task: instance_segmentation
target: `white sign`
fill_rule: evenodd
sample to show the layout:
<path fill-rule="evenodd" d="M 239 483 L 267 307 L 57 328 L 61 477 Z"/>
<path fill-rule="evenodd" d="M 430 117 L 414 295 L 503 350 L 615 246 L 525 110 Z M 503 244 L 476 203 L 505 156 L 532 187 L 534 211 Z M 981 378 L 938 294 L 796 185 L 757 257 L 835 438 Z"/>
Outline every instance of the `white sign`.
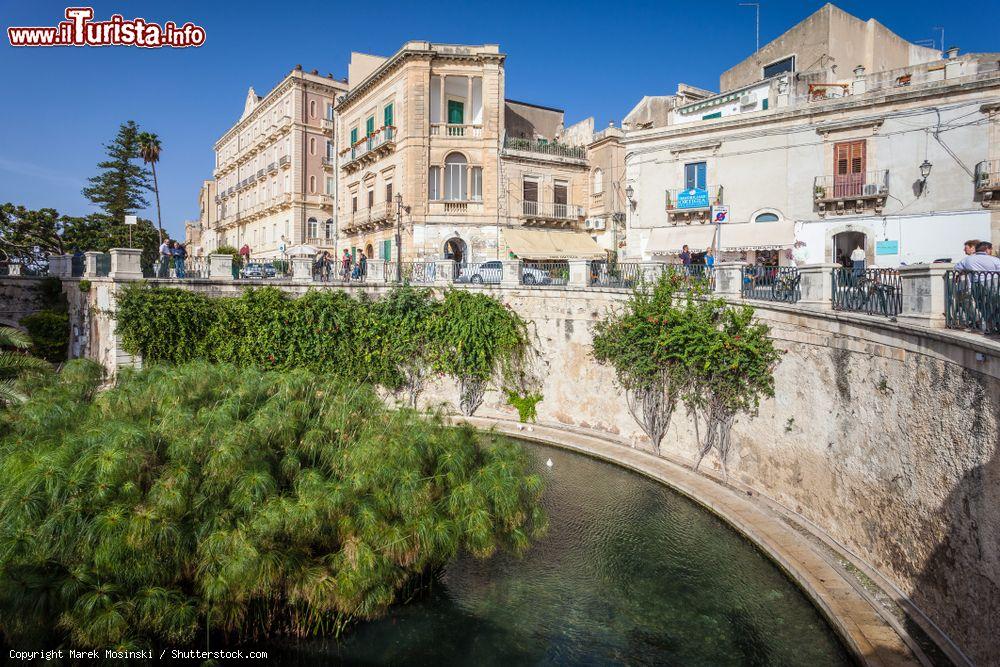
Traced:
<path fill-rule="evenodd" d="M 711 207 L 711 213 L 712 217 L 711 222 L 714 223 L 724 224 L 729 222 L 729 209 L 728 205 L 717 205 Z"/>
<path fill-rule="evenodd" d="M 284 241 L 282 241 L 281 243 L 280 241 L 278 248 L 280 253 L 285 253 L 286 249 L 286 245 Z"/>
<path fill-rule="evenodd" d="M 126 215 L 124 224 L 132 226 L 137 225 L 137 216 L 133 215 Z"/>

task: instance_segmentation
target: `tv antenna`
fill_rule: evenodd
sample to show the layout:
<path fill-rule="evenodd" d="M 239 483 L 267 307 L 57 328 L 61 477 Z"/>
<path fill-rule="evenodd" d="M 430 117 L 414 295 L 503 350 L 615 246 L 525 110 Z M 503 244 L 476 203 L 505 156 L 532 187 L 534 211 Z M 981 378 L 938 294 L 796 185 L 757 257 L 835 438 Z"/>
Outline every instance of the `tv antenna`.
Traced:
<path fill-rule="evenodd" d="M 760 7 L 760 3 L 740 2 L 737 6 L 746 7 L 753 7 L 755 10 L 755 54 L 759 53 L 759 25 Z"/>

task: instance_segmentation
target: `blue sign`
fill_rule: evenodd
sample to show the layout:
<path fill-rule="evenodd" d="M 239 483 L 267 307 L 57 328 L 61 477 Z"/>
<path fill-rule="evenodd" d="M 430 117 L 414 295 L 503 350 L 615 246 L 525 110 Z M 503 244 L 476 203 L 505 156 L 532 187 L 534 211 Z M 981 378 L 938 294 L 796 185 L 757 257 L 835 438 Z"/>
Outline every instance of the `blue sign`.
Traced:
<path fill-rule="evenodd" d="M 899 255 L 899 244 L 898 240 L 885 240 L 876 242 L 876 255 Z"/>
<path fill-rule="evenodd" d="M 710 206 L 708 191 L 704 189 L 693 188 L 679 191 L 677 194 L 677 209 L 707 208 Z"/>

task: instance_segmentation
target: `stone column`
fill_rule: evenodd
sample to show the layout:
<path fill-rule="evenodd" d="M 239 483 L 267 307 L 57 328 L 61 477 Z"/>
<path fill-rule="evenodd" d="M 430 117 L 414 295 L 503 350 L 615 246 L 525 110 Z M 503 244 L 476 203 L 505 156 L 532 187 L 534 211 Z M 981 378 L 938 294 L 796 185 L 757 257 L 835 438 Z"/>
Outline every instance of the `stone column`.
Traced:
<path fill-rule="evenodd" d="M 435 261 L 435 274 L 434 285 L 444 287 L 451 286 L 454 282 L 456 267 L 454 260 L 448 259 L 440 259 Z"/>
<path fill-rule="evenodd" d="M 138 280 L 143 278 L 140 261 L 142 250 L 138 249 L 124 248 L 110 248 L 111 262 L 111 266 L 109 274 L 109 278 L 120 280 Z"/>
<path fill-rule="evenodd" d="M 291 258 L 292 282 L 312 282 L 312 261 L 310 257 L 295 256 Z"/>
<path fill-rule="evenodd" d="M 388 277 L 394 281 L 395 277 L 395 264 L 390 265 L 383 259 L 369 259 L 367 262 L 367 268 L 365 281 L 369 283 L 381 283 L 388 282 L 387 277 L 387 272 L 389 270 Z"/>
<path fill-rule="evenodd" d="M 746 265 L 742 262 L 721 262 L 714 265 L 715 282 L 714 291 L 715 295 L 727 299 L 737 299 L 741 297 L 742 274 L 742 268 Z"/>
<path fill-rule="evenodd" d="M 506 287 L 518 287 L 521 283 L 521 260 L 502 260 L 502 267 L 501 286 Z"/>
<path fill-rule="evenodd" d="M 209 265 L 209 269 L 208 273 L 211 280 L 228 280 L 232 279 L 232 271 L 233 257 L 229 254 L 209 254 L 208 259 Z"/>
<path fill-rule="evenodd" d="M 834 263 L 819 263 L 799 266 L 798 271 L 800 282 L 801 297 L 798 304 L 803 306 L 826 310 L 831 309 L 833 279 L 832 270 L 841 268 L 841 265 Z"/>
<path fill-rule="evenodd" d="M 83 277 L 88 278 L 98 277 L 98 259 L 103 253 L 92 251 L 88 251 L 84 253 L 84 272 Z"/>
<path fill-rule="evenodd" d="M 574 287 L 589 287 L 591 278 L 590 267 L 590 260 L 580 259 L 571 259 L 568 261 L 569 267 L 569 274 L 568 285 Z"/>
<path fill-rule="evenodd" d="M 934 264 L 920 264 L 898 267 L 902 285 L 902 309 L 896 320 L 902 323 L 913 324 L 928 327 L 945 327 L 945 272 L 954 268 L 952 263 L 936 263 Z"/>

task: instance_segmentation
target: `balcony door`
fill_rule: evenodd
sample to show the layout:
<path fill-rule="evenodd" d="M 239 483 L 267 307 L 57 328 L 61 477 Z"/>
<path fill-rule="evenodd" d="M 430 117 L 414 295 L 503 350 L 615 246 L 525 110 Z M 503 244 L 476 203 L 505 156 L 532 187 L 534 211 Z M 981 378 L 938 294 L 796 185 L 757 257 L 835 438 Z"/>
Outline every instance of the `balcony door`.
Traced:
<path fill-rule="evenodd" d="M 695 163 L 689 163 L 685 164 L 685 190 L 697 189 L 706 190 L 706 162 L 697 162 Z"/>
<path fill-rule="evenodd" d="M 523 182 L 522 191 L 523 213 L 526 215 L 538 215 L 538 205 L 539 185 L 538 181 L 526 179 Z"/>
<path fill-rule="evenodd" d="M 449 124 L 464 124 L 464 104 L 462 101 L 454 100 L 448 100 L 447 105 L 447 115 Z"/>
<path fill-rule="evenodd" d="M 838 198 L 855 197 L 862 195 L 866 165 L 866 142 L 862 140 L 837 143 L 834 147 L 834 197 Z"/>
<path fill-rule="evenodd" d="M 568 191 L 567 184 L 563 182 L 556 182 L 553 189 L 554 203 L 554 215 L 560 218 L 564 218 L 568 217 Z"/>

